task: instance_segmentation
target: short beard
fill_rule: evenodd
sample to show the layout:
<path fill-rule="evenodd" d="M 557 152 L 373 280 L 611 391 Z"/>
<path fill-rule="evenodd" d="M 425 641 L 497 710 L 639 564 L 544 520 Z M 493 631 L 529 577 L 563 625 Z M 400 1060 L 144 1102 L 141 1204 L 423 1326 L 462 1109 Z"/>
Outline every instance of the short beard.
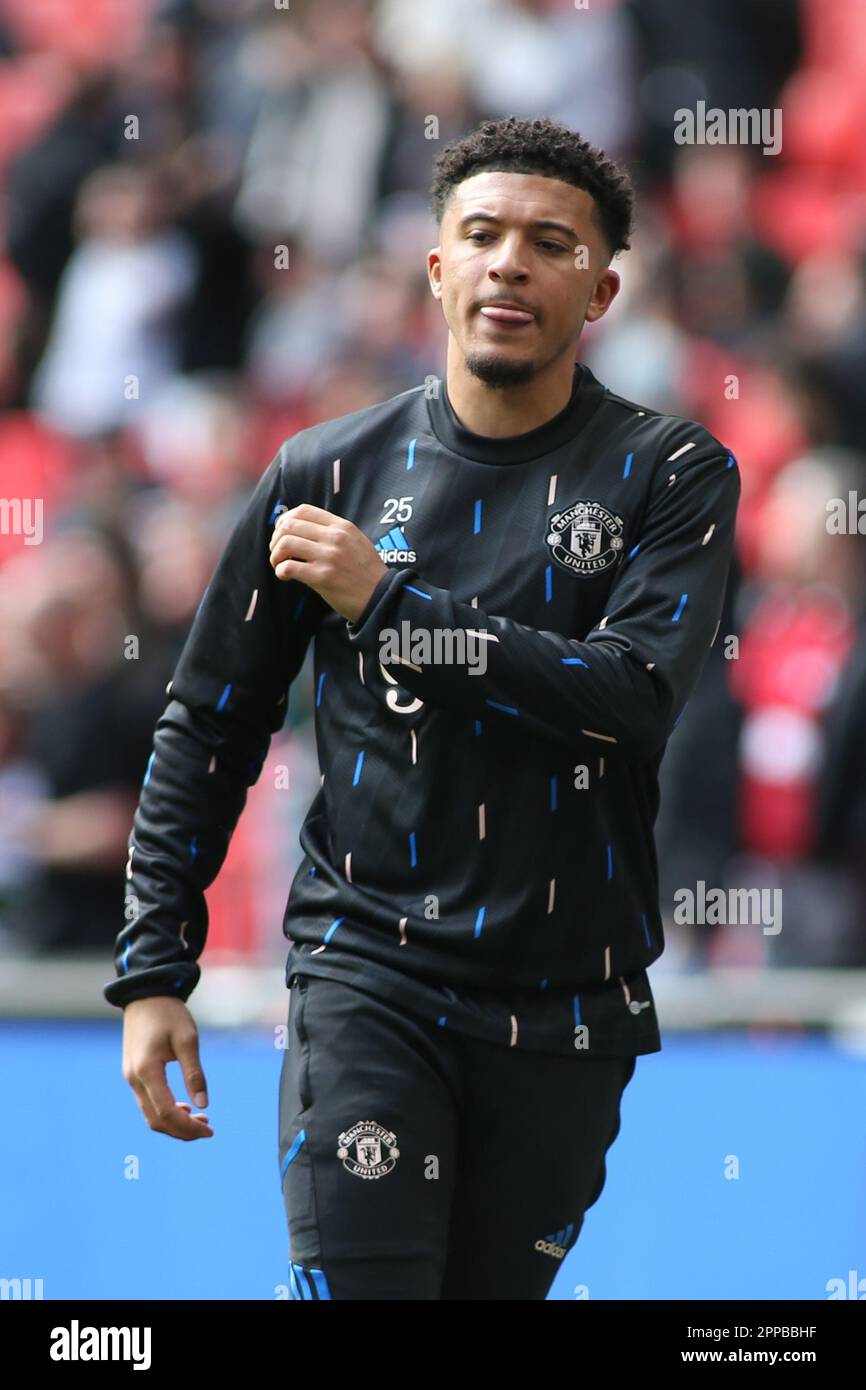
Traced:
<path fill-rule="evenodd" d="M 538 370 L 537 364 L 533 360 L 514 361 L 478 352 L 465 355 L 465 366 L 469 373 L 493 389 L 499 389 L 526 384 L 534 378 Z"/>

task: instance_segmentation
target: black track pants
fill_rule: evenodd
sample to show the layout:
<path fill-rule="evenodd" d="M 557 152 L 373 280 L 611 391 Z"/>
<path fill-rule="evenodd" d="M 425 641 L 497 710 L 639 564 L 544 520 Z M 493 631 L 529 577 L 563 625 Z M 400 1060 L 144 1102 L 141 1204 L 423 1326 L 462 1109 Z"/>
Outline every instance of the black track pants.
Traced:
<path fill-rule="evenodd" d="M 337 980 L 299 976 L 293 985 L 279 1099 L 279 1163 L 290 1238 L 290 1291 L 293 1299 L 544 1299 L 566 1252 L 577 1241 L 586 1209 L 598 1199 L 606 1179 L 605 1154 L 620 1129 L 620 1098 L 635 1069 L 636 1058 L 561 1057 L 509 1048 L 448 1031 Z"/>

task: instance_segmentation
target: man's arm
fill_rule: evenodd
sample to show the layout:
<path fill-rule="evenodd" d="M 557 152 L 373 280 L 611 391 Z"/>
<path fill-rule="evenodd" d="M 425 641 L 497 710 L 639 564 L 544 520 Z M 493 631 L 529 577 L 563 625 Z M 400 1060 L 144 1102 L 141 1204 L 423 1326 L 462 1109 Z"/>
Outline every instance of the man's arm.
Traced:
<path fill-rule="evenodd" d="M 583 642 L 486 613 L 422 579 L 416 569 L 401 571 L 379 586 L 356 624 L 348 624 L 349 639 L 371 654 L 380 655 L 382 631 L 408 621 L 413 634 L 428 632 L 432 645 L 436 629 L 487 633 L 469 651 L 485 646 L 486 672 L 471 674 L 469 665 L 427 664 L 420 669 L 401 663 L 393 668 L 401 686 L 420 698 L 482 718 L 513 721 L 514 726 L 585 751 L 588 739 L 598 751 L 635 760 L 651 757 L 664 746 L 698 679 L 719 624 L 733 545 L 740 481 L 737 463 L 709 436 L 679 462 L 658 462 L 639 536 L 622 561 L 602 619 Z"/>
<path fill-rule="evenodd" d="M 288 688 L 300 669 L 311 638 L 326 608 L 319 596 L 300 583 L 279 583 L 270 565 L 268 544 L 277 515 L 303 500 L 304 482 L 287 440 L 262 477 L 232 533 L 203 598 L 168 689 L 171 699 L 156 725 L 153 746 L 133 822 L 126 871 L 126 924 L 114 947 L 117 978 L 103 989 L 108 1002 L 120 1006 L 147 996 L 168 995 L 185 1001 L 200 978 L 198 959 L 204 947 L 208 920 L 204 892 L 220 870 L 249 788 L 259 777 L 271 738 L 284 724 Z"/>

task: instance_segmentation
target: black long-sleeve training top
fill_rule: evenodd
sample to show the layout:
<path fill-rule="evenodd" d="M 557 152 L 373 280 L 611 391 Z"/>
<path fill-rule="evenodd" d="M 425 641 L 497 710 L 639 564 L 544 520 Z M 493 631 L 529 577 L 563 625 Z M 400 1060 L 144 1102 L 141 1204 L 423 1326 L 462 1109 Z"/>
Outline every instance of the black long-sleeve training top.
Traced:
<path fill-rule="evenodd" d="M 285 973 L 337 977 L 449 1027 L 508 1045 L 576 1056 L 626 1056 L 660 1050 L 660 1035 L 646 969 L 663 951 L 654 837 L 660 759 L 718 634 L 741 483 L 735 458 L 703 426 L 623 400 L 577 363 L 571 400 L 556 417 L 527 433 L 502 439 L 476 435 L 459 422 L 439 377 L 373 406 L 301 431 L 285 441 L 257 485 L 209 583 L 167 692 L 129 841 L 126 922 L 115 944 L 116 977 L 103 991 L 113 1005 L 160 993 L 187 999 L 198 981 L 208 919 L 204 891 L 217 875 L 248 792 L 285 717 L 288 689 L 314 639 L 315 721 L 321 785 L 299 833 L 305 855 L 291 885 L 282 929 L 291 944 Z M 269 541 L 278 515 L 305 501 L 349 519 L 373 541 L 388 568 L 356 622 L 350 624 L 305 584 L 277 580 L 269 561 Z"/>

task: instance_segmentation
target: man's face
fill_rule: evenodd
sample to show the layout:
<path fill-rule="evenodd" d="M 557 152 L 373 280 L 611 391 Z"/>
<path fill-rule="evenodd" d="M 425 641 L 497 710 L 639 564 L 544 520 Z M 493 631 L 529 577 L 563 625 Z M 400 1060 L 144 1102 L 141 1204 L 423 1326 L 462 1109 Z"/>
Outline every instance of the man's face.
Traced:
<path fill-rule="evenodd" d="M 450 334 L 470 373 L 494 388 L 522 384 L 565 355 L 573 363 L 575 346 L 584 323 L 602 317 L 619 288 L 619 275 L 607 268 L 610 254 L 604 236 L 591 215 L 596 204 L 589 193 L 557 179 L 533 174 L 484 171 L 464 181 L 451 193 L 440 227 L 440 245 L 428 253 L 428 274 L 433 295 L 440 299 Z M 505 313 L 506 302 L 525 307 L 529 314 Z"/>

